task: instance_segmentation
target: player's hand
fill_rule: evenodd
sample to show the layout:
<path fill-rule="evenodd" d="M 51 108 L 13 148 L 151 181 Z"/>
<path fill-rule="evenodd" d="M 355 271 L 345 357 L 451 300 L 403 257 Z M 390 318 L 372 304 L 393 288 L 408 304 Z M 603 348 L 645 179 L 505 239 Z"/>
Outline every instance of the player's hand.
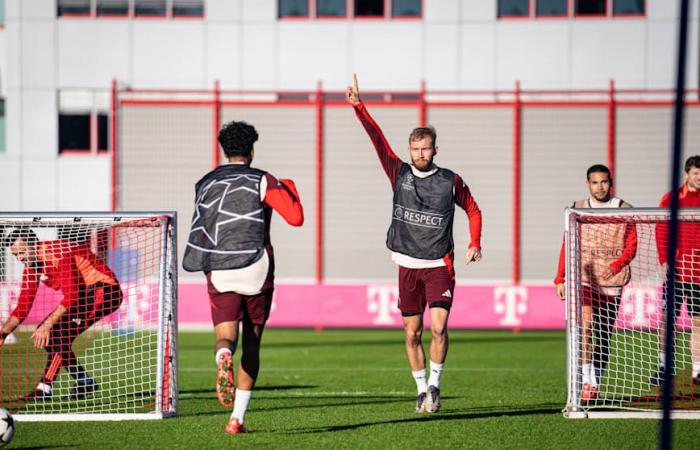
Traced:
<path fill-rule="evenodd" d="M 565 300 L 565 284 L 563 283 L 560 283 L 556 284 L 556 289 L 557 295 L 561 300 Z"/>
<path fill-rule="evenodd" d="M 467 266 L 468 265 L 472 262 L 479 262 L 482 256 L 480 248 L 474 247 L 470 247 L 467 252 L 465 257 L 466 261 Z"/>
<path fill-rule="evenodd" d="M 34 344 L 35 348 L 45 348 L 48 344 L 50 332 L 50 327 L 47 327 L 45 323 L 37 327 L 37 328 L 32 335 L 32 339 L 34 340 Z"/>
<path fill-rule="evenodd" d="M 355 73 L 353 73 L 353 84 L 347 87 L 346 92 L 346 98 L 349 103 L 354 106 L 358 105 L 360 103 L 359 92 L 357 77 Z"/>
<path fill-rule="evenodd" d="M 610 280 L 615 274 L 613 270 L 609 267 L 607 267 L 602 271 L 601 275 L 600 275 L 603 280 Z"/>

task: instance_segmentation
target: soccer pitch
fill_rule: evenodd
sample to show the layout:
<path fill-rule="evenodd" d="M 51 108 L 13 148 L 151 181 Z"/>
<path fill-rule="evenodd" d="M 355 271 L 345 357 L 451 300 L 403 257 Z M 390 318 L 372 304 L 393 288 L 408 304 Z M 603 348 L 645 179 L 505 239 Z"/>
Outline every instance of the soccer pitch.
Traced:
<path fill-rule="evenodd" d="M 263 339 L 261 375 L 245 420 L 251 434 L 231 436 L 223 433 L 230 411 L 219 406 L 214 393 L 213 333 L 184 332 L 179 335 L 180 386 L 179 417 L 160 421 L 37 423 L 20 422 L 10 448 L 307 448 L 653 448 L 658 446 L 659 423 L 655 420 L 570 420 L 562 417 L 561 411 L 565 403 L 565 336 L 560 332 L 450 331 L 450 350 L 442 382 L 443 406 L 439 414 L 414 414 L 415 385 L 405 362 L 402 330 L 290 330 L 268 329 Z M 674 423 L 674 444 L 676 448 L 696 448 L 700 439 L 700 422 L 677 419 Z"/>

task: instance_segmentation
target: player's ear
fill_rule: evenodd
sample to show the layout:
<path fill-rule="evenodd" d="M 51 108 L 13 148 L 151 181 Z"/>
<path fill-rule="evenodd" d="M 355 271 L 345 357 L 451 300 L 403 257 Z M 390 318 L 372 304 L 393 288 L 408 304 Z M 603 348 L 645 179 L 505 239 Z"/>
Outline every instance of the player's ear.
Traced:
<path fill-rule="evenodd" d="M 433 151 L 434 149 L 434 155 L 437 155 L 438 151 L 438 146 L 434 146 Z"/>

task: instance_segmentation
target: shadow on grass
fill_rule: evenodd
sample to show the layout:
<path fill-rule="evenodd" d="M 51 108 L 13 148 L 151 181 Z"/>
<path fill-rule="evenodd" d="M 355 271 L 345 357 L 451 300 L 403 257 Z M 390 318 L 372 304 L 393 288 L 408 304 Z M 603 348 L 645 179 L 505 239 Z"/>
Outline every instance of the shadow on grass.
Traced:
<path fill-rule="evenodd" d="M 270 391 L 302 389 L 308 389 L 319 388 L 315 385 L 273 385 L 271 386 L 257 386 L 253 389 L 257 392 L 262 391 Z M 215 393 L 214 388 L 206 388 L 204 389 L 194 389 L 180 390 L 179 393 L 192 395 L 193 394 L 209 394 L 214 397 Z"/>
<path fill-rule="evenodd" d="M 308 434 L 334 432 L 355 430 L 370 427 L 377 425 L 383 425 L 426 422 L 447 423 L 454 421 L 481 419 L 497 417 L 513 417 L 522 416 L 545 415 L 560 413 L 562 408 L 560 404 L 548 403 L 547 404 L 493 407 L 471 408 L 463 412 L 448 412 L 444 411 L 437 414 L 424 414 L 389 420 L 370 421 L 352 424 L 321 427 L 315 427 L 303 429 L 299 429 L 295 431 L 279 431 L 279 433 L 290 434 Z"/>

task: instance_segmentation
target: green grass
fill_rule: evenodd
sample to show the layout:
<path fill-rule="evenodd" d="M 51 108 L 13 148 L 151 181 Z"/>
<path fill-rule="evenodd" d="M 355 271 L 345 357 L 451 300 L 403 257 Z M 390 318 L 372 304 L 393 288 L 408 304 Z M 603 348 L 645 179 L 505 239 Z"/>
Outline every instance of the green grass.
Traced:
<path fill-rule="evenodd" d="M 251 434 L 231 436 L 222 433 L 230 412 L 217 405 L 214 392 L 213 335 L 209 333 L 183 333 L 179 336 L 180 380 L 179 417 L 160 421 L 125 422 L 19 423 L 11 448 L 255 448 L 523 448 L 655 448 L 658 444 L 658 422 L 653 420 L 572 420 L 563 418 L 561 412 L 565 402 L 565 340 L 562 332 L 490 332 L 454 331 L 450 333 L 451 345 L 442 384 L 443 408 L 437 415 L 414 414 L 415 385 L 406 364 L 401 330 L 326 330 L 322 331 L 269 329 L 264 337 L 261 374 L 246 419 Z M 678 420 L 673 423 L 675 448 L 696 448 L 700 439 L 700 424 L 696 421 Z"/>

